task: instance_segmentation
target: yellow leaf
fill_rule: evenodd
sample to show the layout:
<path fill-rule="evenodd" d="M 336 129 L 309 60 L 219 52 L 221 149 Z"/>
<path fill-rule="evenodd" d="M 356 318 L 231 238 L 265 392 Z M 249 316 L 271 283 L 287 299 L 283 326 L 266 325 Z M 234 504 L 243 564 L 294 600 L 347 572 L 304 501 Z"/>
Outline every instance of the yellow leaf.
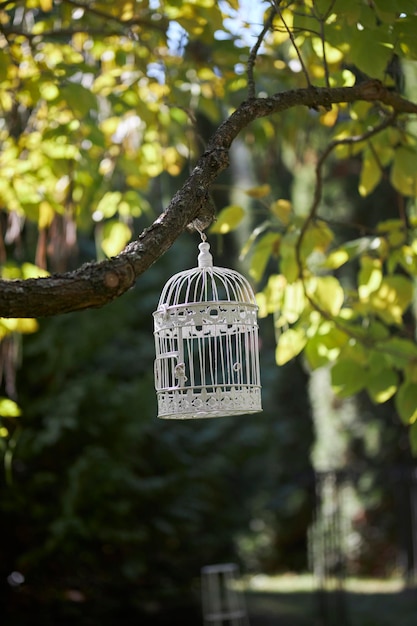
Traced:
<path fill-rule="evenodd" d="M 219 214 L 214 224 L 211 226 L 210 231 L 211 233 L 220 234 L 225 234 L 237 228 L 243 218 L 245 214 L 244 210 L 241 206 L 237 205 L 231 205 L 224 208 Z"/>
<path fill-rule="evenodd" d="M 38 331 L 38 323 L 36 319 L 30 318 L 1 318 L 1 325 L 9 332 L 15 332 L 25 334 L 29 334 Z"/>
<path fill-rule="evenodd" d="M 306 345 L 307 338 L 303 329 L 299 328 L 297 329 L 288 329 L 279 336 L 276 351 L 276 361 L 278 365 L 283 365 L 288 362 L 300 353 Z"/>
<path fill-rule="evenodd" d="M 12 418 L 13 417 L 17 417 L 21 415 L 21 411 L 18 405 L 12 400 L 8 398 L 0 398 L 0 415 L 4 417 Z"/>
<path fill-rule="evenodd" d="M 119 203 L 121 202 L 122 196 L 121 192 L 116 191 L 114 192 L 106 192 L 102 197 L 98 203 L 94 212 L 95 218 L 98 222 L 100 218 L 110 218 L 114 216 L 118 209 Z"/>
<path fill-rule="evenodd" d="M 361 270 L 359 271 L 358 278 L 359 285 L 358 290 L 359 297 L 361 301 L 366 302 L 371 294 L 380 287 L 382 280 L 381 262 L 377 259 L 373 259 L 367 255 L 361 258 Z"/>
<path fill-rule="evenodd" d="M 313 279 L 308 286 L 309 295 L 311 296 L 314 303 L 326 313 L 334 316 L 338 315 L 342 307 L 344 300 L 344 291 L 338 280 L 332 276 L 325 276 Z"/>
<path fill-rule="evenodd" d="M 306 301 L 303 284 L 301 280 L 295 282 L 286 286 L 283 297 L 283 301 L 281 311 L 281 319 L 285 319 L 285 323 L 291 324 L 295 323 L 299 318 L 305 307 Z"/>
<path fill-rule="evenodd" d="M 359 192 L 362 196 L 366 196 L 370 194 L 381 180 L 382 174 L 382 170 L 379 163 L 371 150 L 366 150 L 364 153 L 359 185 Z"/>
<path fill-rule="evenodd" d="M 41 201 L 39 207 L 39 211 L 38 226 L 40 230 L 48 227 L 51 223 L 54 217 L 55 213 L 52 207 L 49 202 L 45 201 Z"/>
<path fill-rule="evenodd" d="M 285 225 L 289 224 L 292 209 L 292 205 L 290 201 L 285 199 L 279 199 L 270 205 L 270 209 L 273 214 Z"/>
<path fill-rule="evenodd" d="M 339 110 L 337 106 L 333 106 L 330 111 L 328 111 L 320 117 L 320 123 L 328 127 L 333 127 L 336 122 L 338 118 L 339 112 Z"/>
<path fill-rule="evenodd" d="M 102 239 L 101 246 L 105 254 L 109 257 L 115 256 L 124 248 L 131 238 L 131 230 L 127 225 L 121 222 L 110 222 L 105 225 L 103 241 Z"/>
<path fill-rule="evenodd" d="M 370 303 L 373 309 L 376 310 L 381 318 L 388 323 L 393 323 L 402 324 L 402 315 L 412 302 L 413 294 L 413 287 L 411 282 L 407 277 L 398 275 L 385 277 L 381 282 L 379 289 L 371 294 Z"/>
<path fill-rule="evenodd" d="M 134 6 L 133 0 L 128 0 L 123 3 L 122 12 L 120 16 L 121 21 L 122 20 L 130 20 L 134 15 Z"/>
<path fill-rule="evenodd" d="M 246 195 L 250 196 L 250 197 L 258 199 L 266 196 L 271 192 L 271 188 L 269 184 L 265 184 L 263 185 L 245 190 Z"/>
<path fill-rule="evenodd" d="M 52 10 L 53 6 L 53 0 L 40 0 L 40 8 L 41 8 L 43 12 L 48 12 Z"/>

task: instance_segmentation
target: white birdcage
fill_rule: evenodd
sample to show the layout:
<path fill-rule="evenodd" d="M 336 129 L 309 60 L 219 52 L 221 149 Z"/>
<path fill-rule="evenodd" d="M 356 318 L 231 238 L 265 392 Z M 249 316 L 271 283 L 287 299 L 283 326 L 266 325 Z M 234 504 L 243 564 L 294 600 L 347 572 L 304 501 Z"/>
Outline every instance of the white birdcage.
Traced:
<path fill-rule="evenodd" d="M 156 354 L 155 365 L 155 382 L 158 404 L 158 417 L 169 419 L 186 419 L 248 414 L 262 411 L 259 359 L 257 307 L 253 291 L 248 281 L 236 271 L 214 266 L 209 245 L 202 234 L 203 241 L 199 246 L 198 267 L 174 275 L 166 284 L 161 294 L 158 307 L 154 314 L 154 330 Z"/>

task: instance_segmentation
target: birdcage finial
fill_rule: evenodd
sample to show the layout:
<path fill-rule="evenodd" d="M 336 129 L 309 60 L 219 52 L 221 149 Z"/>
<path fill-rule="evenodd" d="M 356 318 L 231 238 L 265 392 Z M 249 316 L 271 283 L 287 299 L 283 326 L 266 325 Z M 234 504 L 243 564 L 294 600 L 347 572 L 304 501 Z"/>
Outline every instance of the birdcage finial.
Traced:
<path fill-rule="evenodd" d="M 202 241 L 199 245 L 200 254 L 198 256 L 198 266 L 200 269 L 209 267 L 213 267 L 213 258 L 210 252 L 210 246 L 207 242 L 207 238 L 204 232 L 200 230 L 197 230 L 200 234 Z"/>

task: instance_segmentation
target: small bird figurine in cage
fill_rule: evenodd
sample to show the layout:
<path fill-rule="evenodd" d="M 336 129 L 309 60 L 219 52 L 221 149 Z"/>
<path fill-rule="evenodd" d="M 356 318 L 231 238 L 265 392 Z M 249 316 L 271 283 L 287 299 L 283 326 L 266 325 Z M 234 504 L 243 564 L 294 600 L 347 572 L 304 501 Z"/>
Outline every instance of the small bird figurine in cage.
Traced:
<path fill-rule="evenodd" d="M 258 309 L 253 291 L 248 281 L 236 271 L 214 266 L 210 248 L 205 235 L 201 233 L 202 241 L 199 245 L 198 267 L 178 273 L 169 279 L 162 291 L 157 309 L 154 313 L 154 329 L 156 356 L 155 363 L 155 385 L 158 403 L 158 417 L 169 419 L 189 419 L 248 414 L 262 412 L 257 314 Z"/>

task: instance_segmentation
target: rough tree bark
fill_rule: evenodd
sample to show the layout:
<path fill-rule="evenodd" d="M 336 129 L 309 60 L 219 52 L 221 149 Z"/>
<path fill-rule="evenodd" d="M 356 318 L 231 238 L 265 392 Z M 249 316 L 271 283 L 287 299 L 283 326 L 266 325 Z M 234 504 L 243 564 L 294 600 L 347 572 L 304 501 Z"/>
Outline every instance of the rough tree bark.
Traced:
<path fill-rule="evenodd" d="M 351 87 L 339 88 L 317 88 L 311 87 L 279 93 L 267 98 L 250 98 L 242 103 L 230 117 L 221 124 L 209 142 L 206 151 L 202 154 L 188 179 L 173 197 L 166 210 L 146 229 L 116 257 L 100 262 L 93 262 L 85 264 L 75 271 L 43 278 L 10 281 L 0 280 L 0 317 L 45 317 L 90 308 L 98 308 L 120 296 L 132 287 L 138 277 L 166 252 L 187 226 L 206 210 L 208 193 L 213 182 L 228 165 L 230 146 L 239 133 L 255 119 L 282 112 L 295 106 L 329 109 L 332 104 L 360 101 L 378 101 L 389 107 L 388 116 L 391 112 L 417 114 L 417 105 L 386 89 L 379 81 L 370 80 Z"/>

